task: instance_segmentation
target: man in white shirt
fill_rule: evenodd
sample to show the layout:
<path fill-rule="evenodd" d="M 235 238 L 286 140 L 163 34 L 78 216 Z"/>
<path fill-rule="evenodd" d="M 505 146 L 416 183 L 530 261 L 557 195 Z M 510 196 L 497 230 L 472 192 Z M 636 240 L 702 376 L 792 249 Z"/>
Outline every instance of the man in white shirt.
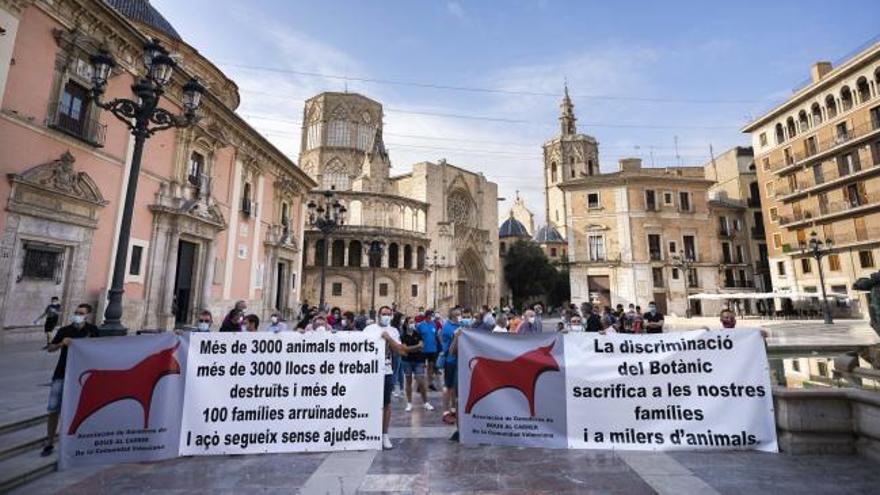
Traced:
<path fill-rule="evenodd" d="M 383 434 L 383 449 L 393 449 L 388 432 L 391 415 L 391 396 L 393 385 L 392 351 L 402 355 L 407 355 L 407 348 L 401 342 L 399 331 L 391 325 L 393 310 L 387 306 L 383 306 L 378 311 L 377 322 L 367 326 L 363 331 L 365 335 L 373 337 L 380 337 L 385 340 L 384 361 L 383 410 L 382 430 Z"/>
<path fill-rule="evenodd" d="M 491 332 L 496 333 L 508 333 L 507 327 L 508 323 L 507 316 L 501 313 L 495 320 L 495 325 Z"/>

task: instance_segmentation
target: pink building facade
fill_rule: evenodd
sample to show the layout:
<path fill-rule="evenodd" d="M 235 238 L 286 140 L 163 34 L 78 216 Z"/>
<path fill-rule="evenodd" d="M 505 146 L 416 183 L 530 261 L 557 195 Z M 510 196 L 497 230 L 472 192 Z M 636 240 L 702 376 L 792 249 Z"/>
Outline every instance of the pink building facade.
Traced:
<path fill-rule="evenodd" d="M 54 294 L 62 299 L 65 319 L 79 302 L 93 303 L 100 324 L 111 276 L 133 143 L 127 127 L 91 101 L 89 56 L 101 46 L 109 49 L 118 63 L 103 98 L 133 98 L 130 87 L 143 70 L 142 47 L 151 38 L 158 38 L 180 63 L 161 107 L 180 114 L 181 87 L 193 75 L 208 89 L 199 112 L 201 119 L 194 127 L 158 132 L 147 141 L 139 177 L 126 274 L 123 323 L 131 329 L 165 329 L 193 324 L 200 309 L 210 309 L 217 322 L 236 300 L 247 300 L 250 311 L 262 317 L 277 311 L 292 317 L 300 303 L 301 246 L 306 192 L 316 184 L 282 153 L 234 113 L 239 101 L 237 85 L 187 43 L 146 0 L 60 0 L 52 1 L 0 0 L 0 169 L 6 177 L 0 184 L 4 206 L 0 211 L 0 327 L 6 332 L 37 331 L 33 322 Z"/>

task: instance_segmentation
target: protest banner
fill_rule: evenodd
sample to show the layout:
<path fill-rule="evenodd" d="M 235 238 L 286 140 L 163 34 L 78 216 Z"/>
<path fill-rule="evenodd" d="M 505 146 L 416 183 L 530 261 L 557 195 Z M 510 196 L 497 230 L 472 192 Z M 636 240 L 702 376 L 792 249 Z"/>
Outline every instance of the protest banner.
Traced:
<path fill-rule="evenodd" d="M 742 329 L 734 331 L 695 331 L 648 335 L 576 333 L 541 336 L 527 340 L 511 336 L 464 332 L 460 338 L 459 399 L 462 442 L 530 446 L 636 450 L 747 449 L 776 452 L 777 445 L 766 351 L 759 331 Z"/>
<path fill-rule="evenodd" d="M 183 370 L 186 366 L 186 340 L 173 334 L 73 340 L 69 347 L 62 402 L 62 410 L 59 434 L 60 440 L 59 465 L 61 469 L 88 465 L 168 459 L 178 456 L 180 416 L 184 390 Z"/>
<path fill-rule="evenodd" d="M 378 339 L 352 332 L 343 333 L 315 332 L 305 334 L 291 333 L 193 334 L 190 342 L 180 442 L 180 455 L 205 455 L 379 449 L 381 445 L 382 388 L 383 380 L 380 363 L 384 361 L 384 345 L 379 345 Z"/>
<path fill-rule="evenodd" d="M 260 333 L 223 333 L 165 334 L 134 337 L 74 340 L 69 349 L 61 417 L 60 467 L 158 460 L 184 455 L 199 455 L 380 449 L 384 350 L 377 337 L 367 337 L 359 333 Z"/>

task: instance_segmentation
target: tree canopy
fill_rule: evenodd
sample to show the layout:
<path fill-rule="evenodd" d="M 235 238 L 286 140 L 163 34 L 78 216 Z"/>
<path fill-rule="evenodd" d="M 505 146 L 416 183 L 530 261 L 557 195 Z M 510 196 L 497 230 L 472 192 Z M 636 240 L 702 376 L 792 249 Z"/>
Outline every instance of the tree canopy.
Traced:
<path fill-rule="evenodd" d="M 505 279 L 513 294 L 513 302 L 516 307 L 520 307 L 525 303 L 540 296 L 548 296 L 553 299 L 562 295 L 561 285 L 568 285 L 567 270 L 563 282 L 562 276 L 552 264 L 541 248 L 535 243 L 525 240 L 519 240 L 510 246 L 505 255 L 504 271 Z M 563 292 L 569 292 L 566 287 Z"/>

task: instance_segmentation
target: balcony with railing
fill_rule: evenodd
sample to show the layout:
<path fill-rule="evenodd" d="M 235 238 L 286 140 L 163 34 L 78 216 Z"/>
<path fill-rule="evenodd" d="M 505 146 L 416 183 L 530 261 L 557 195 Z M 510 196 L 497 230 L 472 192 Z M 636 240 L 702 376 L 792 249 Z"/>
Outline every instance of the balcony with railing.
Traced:
<path fill-rule="evenodd" d="M 844 131 L 835 129 L 833 135 L 815 141 L 815 146 L 811 145 L 803 150 L 795 151 L 785 160 L 770 167 L 773 172 L 780 175 L 788 173 L 810 163 L 823 160 L 833 153 L 842 149 L 860 144 L 865 140 L 880 135 L 880 119 L 871 117 L 871 120 Z"/>
<path fill-rule="evenodd" d="M 868 164 L 856 163 L 851 170 L 839 166 L 828 172 L 824 172 L 820 175 L 813 175 L 808 178 L 802 178 L 795 189 L 786 184 L 779 187 L 777 191 L 777 198 L 783 202 L 791 201 L 804 196 L 810 193 L 818 192 L 832 188 L 851 180 L 862 179 L 880 173 L 880 154 Z"/>
<path fill-rule="evenodd" d="M 299 246 L 297 241 L 289 225 L 289 222 L 285 223 L 280 223 L 269 226 L 266 232 L 266 237 L 265 241 L 267 244 L 296 250 Z"/>
<path fill-rule="evenodd" d="M 105 142 L 106 126 L 95 119 L 89 119 L 85 115 L 81 115 L 75 118 L 65 112 L 65 106 L 59 103 L 53 103 L 51 106 L 53 113 L 48 117 L 47 126 L 96 147 L 103 147 Z"/>
<path fill-rule="evenodd" d="M 801 210 L 790 217 L 780 217 L 779 225 L 789 228 L 793 228 L 811 222 L 825 221 L 837 216 L 850 214 L 880 208 L 880 192 L 871 192 L 847 200 L 834 202 L 825 204 L 820 204 L 818 210 L 810 209 Z"/>

